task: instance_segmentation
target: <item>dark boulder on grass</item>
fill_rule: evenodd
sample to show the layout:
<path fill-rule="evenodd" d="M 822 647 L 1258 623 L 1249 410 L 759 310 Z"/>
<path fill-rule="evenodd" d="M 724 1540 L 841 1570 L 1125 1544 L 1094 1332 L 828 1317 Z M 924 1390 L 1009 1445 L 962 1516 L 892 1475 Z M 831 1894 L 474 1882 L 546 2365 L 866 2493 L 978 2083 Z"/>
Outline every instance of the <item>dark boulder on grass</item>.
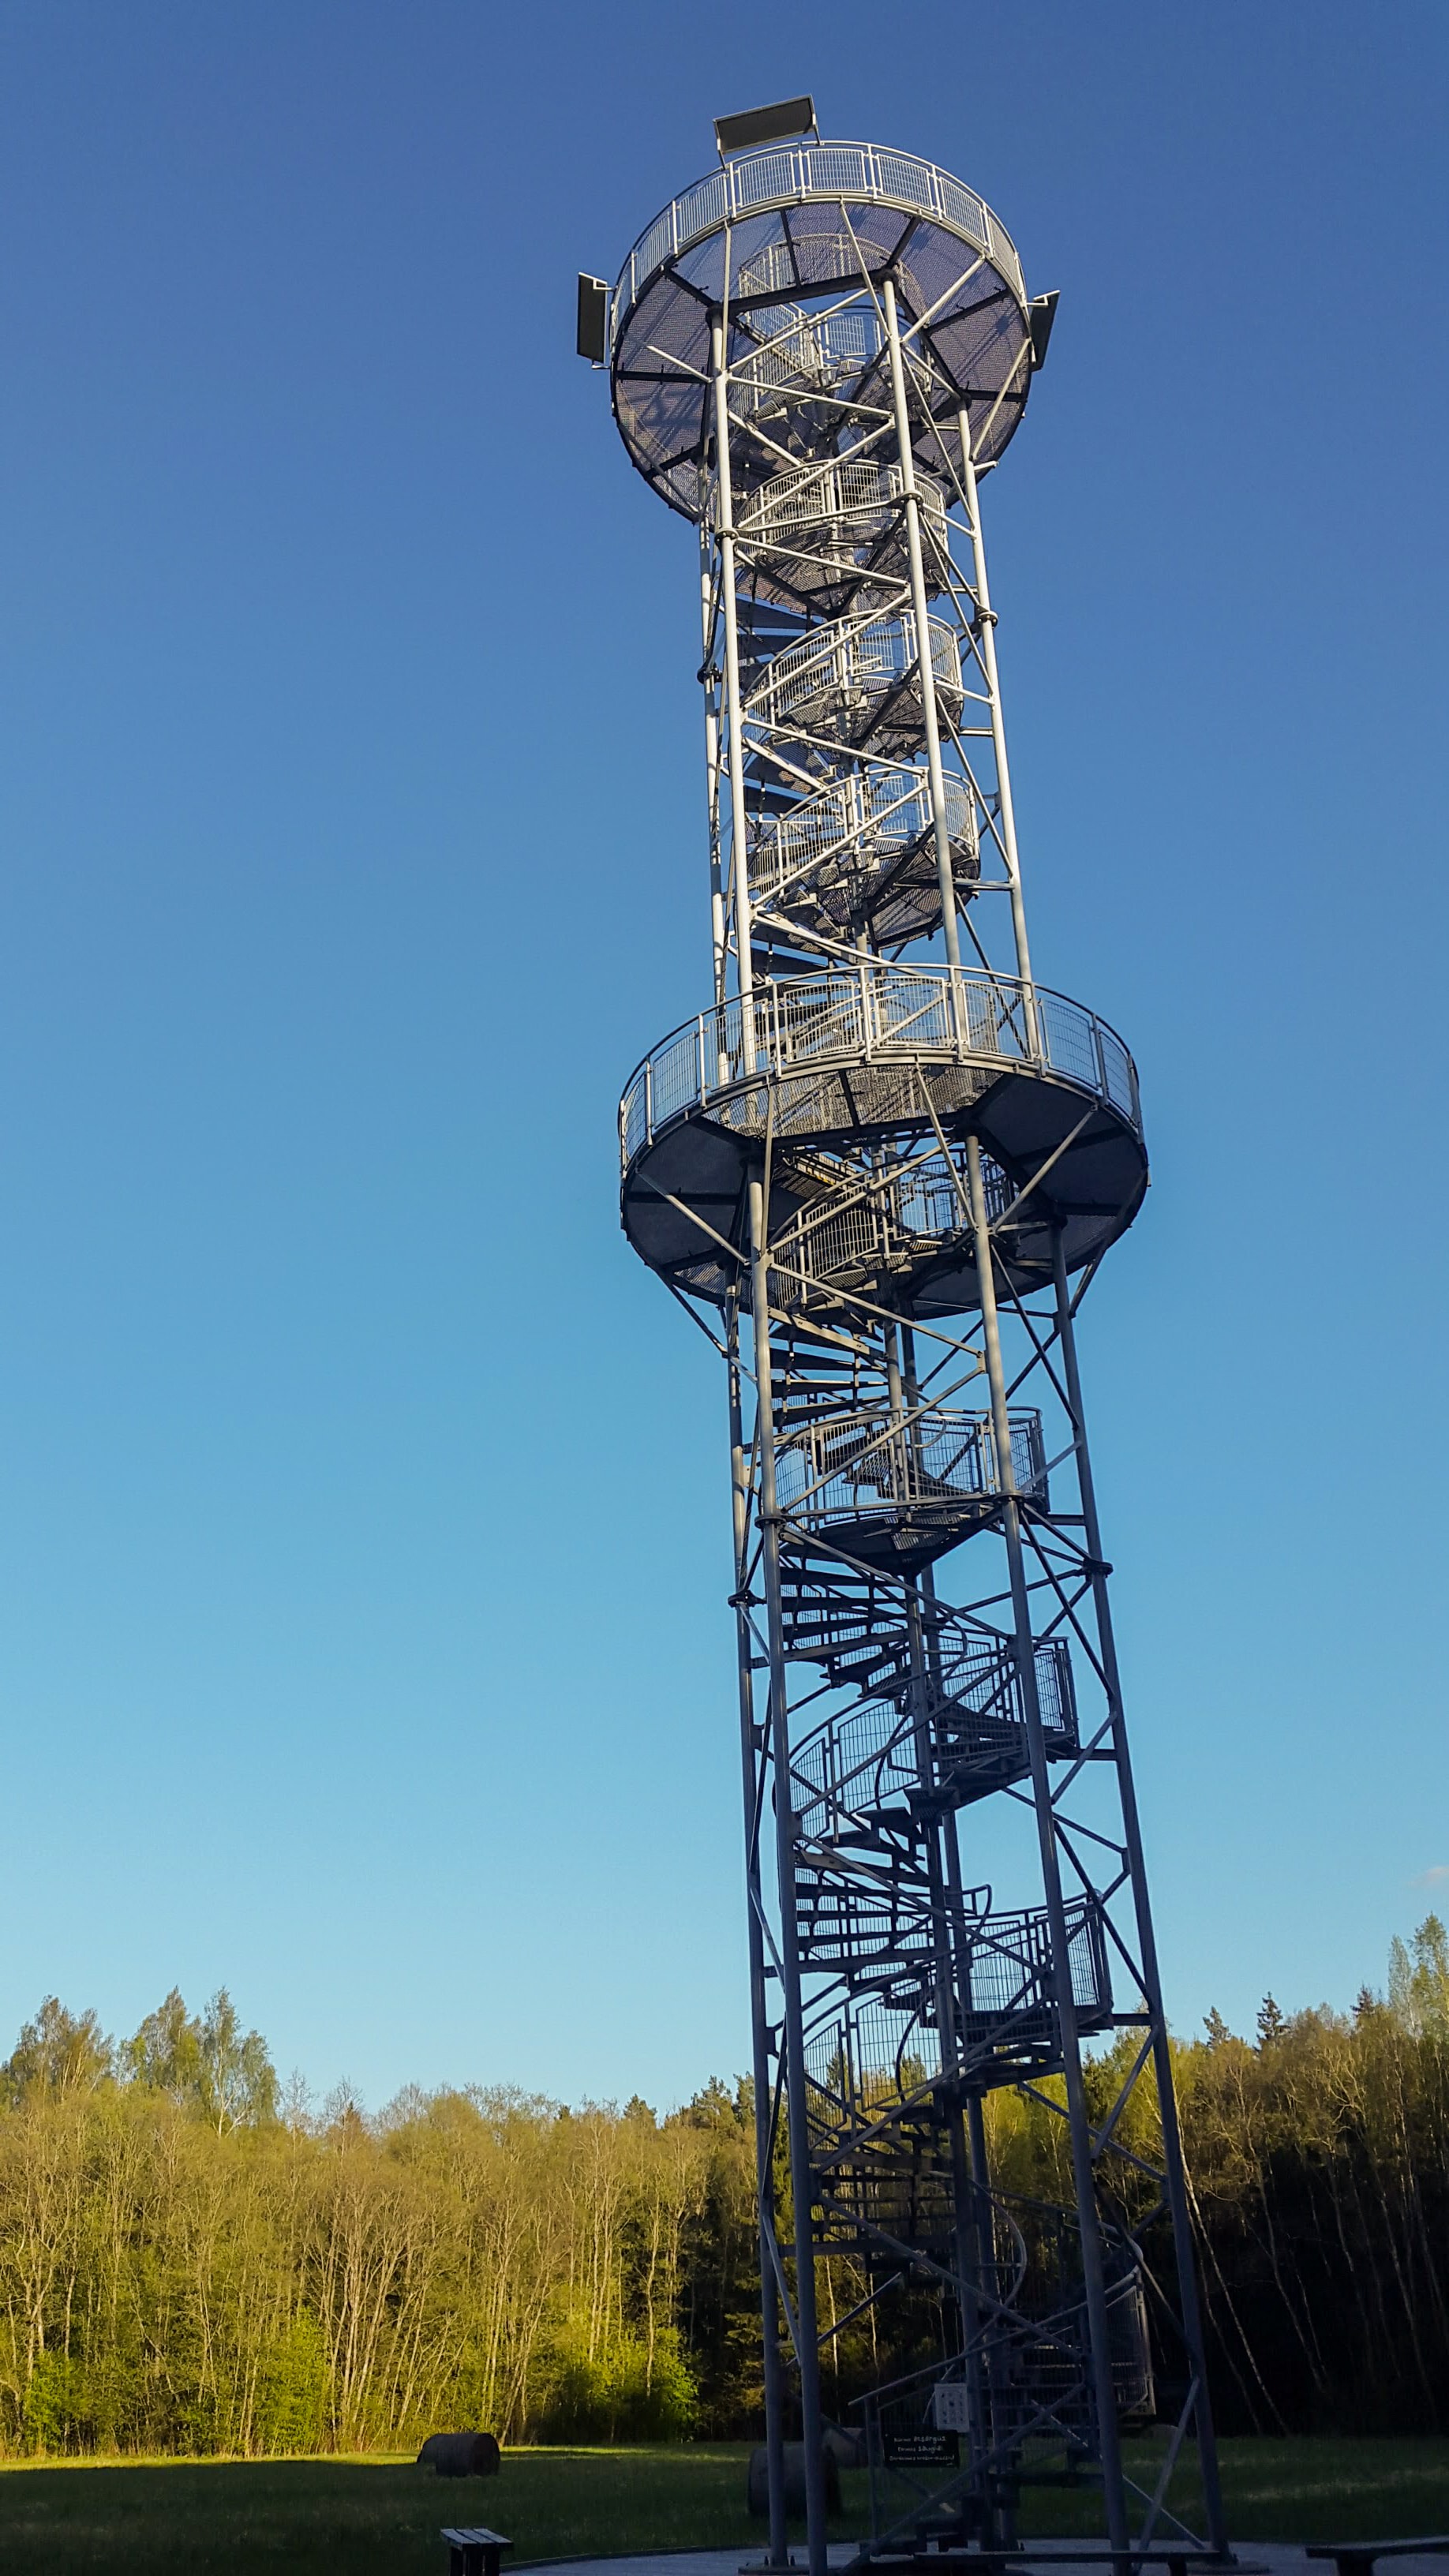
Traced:
<path fill-rule="evenodd" d="M 801 2442 L 784 2443 L 785 2511 L 789 2518 L 803 2517 L 806 2509 L 805 2476 L 805 2445 Z M 751 2451 L 748 2468 L 747 2493 L 749 2515 L 757 2519 L 767 2519 L 769 2510 L 768 2448 L 760 2444 Z M 838 2513 L 841 2503 L 839 2454 L 826 2440 L 823 2447 L 827 2510 Z"/>
<path fill-rule="evenodd" d="M 500 2471 L 500 2447 L 491 2433 L 463 2432 L 432 2435 L 424 2441 L 417 2456 L 416 2466 L 432 2468 L 437 2475 L 445 2477 L 494 2476 Z"/>

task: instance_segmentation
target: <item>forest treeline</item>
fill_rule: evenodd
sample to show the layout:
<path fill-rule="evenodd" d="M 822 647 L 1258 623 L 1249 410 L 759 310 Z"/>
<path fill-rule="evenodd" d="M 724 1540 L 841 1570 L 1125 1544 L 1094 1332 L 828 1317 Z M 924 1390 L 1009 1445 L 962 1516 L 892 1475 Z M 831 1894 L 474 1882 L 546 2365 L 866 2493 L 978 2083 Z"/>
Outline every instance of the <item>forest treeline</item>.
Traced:
<path fill-rule="evenodd" d="M 284 2095 L 260 2035 L 244 2031 L 225 1991 L 195 2017 L 175 1992 L 121 2046 L 49 1998 L 0 2070 L 0 2446 L 9 2451 L 265 2452 L 407 2447 L 441 2424 L 484 2424 L 510 2440 L 745 2435 L 759 2421 L 758 2274 L 752 2220 L 752 2113 L 747 2086 L 715 2084 L 663 2119 L 641 2102 L 573 2109 L 508 2090 L 408 2091 L 371 2118 L 343 2094 L 314 2114 L 297 2088 Z M 1449 1939 L 1433 1915 L 1392 1959 L 1385 1993 L 1362 1992 L 1351 2016 L 1320 2009 L 1284 2016 L 1269 1996 L 1249 2041 L 1215 2015 L 1175 2056 L 1220 2420 L 1230 2431 L 1449 2431 Z M 1004 2191 L 1070 2198 L 1064 2125 L 1042 2101 L 1003 2092 L 989 2104 L 994 2176 Z M 826 2345 L 827 2400 L 842 2417 L 856 2388 L 881 2373 L 886 2324 L 874 2310 Z M 824 2266 L 823 2323 L 847 2314 L 864 2284 L 849 2257 Z M 1089 2085 L 1104 2115 L 1136 2043 L 1092 2060 Z M 1139 2086 L 1119 2135 L 1151 2156 L 1156 2103 Z"/>

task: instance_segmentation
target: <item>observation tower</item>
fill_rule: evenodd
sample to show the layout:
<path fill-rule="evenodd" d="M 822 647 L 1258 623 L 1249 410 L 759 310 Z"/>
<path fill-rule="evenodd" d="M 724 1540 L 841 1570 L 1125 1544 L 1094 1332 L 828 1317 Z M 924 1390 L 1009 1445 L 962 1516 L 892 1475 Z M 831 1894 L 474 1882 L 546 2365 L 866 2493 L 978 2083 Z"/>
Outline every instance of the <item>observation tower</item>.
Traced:
<path fill-rule="evenodd" d="M 746 1860 L 772 2565 L 787 2565 L 783 2443 L 803 2435 L 811 2576 L 826 2567 L 821 2356 L 868 2347 L 885 2358 L 853 2402 L 871 2472 L 871 2557 L 1009 2543 L 1023 2480 L 1095 2477 L 1114 2553 L 1175 2541 L 1226 2554 L 1171 2070 L 1075 1345 L 1080 1300 L 1142 1203 L 1148 1175 L 1135 1069 L 1125 1044 L 1090 1008 L 1036 981 L 1029 945 L 978 493 L 1019 427 L 1057 302 L 1028 294 L 1012 239 L 968 186 L 905 152 L 819 140 L 809 99 L 719 122 L 719 163 L 648 225 L 615 282 L 579 279 L 579 352 L 610 371 L 614 416 L 634 467 L 698 534 L 711 978 L 702 1006 L 650 1051 L 626 1086 L 619 1117 L 623 1229 L 724 1361 Z M 1123 2474 L 1122 2431 L 1160 2421 L 1199 2454 L 1206 2530 L 1196 2535 Z M 1032 2097 L 1045 2154 L 1010 2115 L 1012 2092 Z"/>

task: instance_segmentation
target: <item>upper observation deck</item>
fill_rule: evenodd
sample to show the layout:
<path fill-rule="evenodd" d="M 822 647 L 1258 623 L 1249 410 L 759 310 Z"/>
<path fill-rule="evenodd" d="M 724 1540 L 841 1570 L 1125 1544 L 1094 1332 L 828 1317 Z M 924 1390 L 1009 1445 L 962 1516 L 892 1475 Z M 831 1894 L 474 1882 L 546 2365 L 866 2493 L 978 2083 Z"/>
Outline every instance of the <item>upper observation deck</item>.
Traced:
<path fill-rule="evenodd" d="M 892 278 L 933 418 L 944 425 L 968 409 L 974 460 L 991 463 L 1004 451 L 1025 407 L 1032 362 L 1031 328 L 1020 260 L 1008 233 L 980 198 L 950 174 L 912 155 L 857 142 L 803 142 L 740 153 L 684 191 L 649 226 L 627 258 L 611 296 L 609 340 L 616 421 L 636 467 L 673 507 L 694 520 L 701 515 L 701 476 L 711 417 L 711 316 L 727 313 L 732 420 L 772 428 L 776 465 L 799 441 L 779 433 L 782 416 L 807 409 L 816 453 L 838 433 L 842 405 L 889 396 L 877 289 Z M 923 428 L 916 453 L 923 469 L 943 472 L 940 438 Z"/>

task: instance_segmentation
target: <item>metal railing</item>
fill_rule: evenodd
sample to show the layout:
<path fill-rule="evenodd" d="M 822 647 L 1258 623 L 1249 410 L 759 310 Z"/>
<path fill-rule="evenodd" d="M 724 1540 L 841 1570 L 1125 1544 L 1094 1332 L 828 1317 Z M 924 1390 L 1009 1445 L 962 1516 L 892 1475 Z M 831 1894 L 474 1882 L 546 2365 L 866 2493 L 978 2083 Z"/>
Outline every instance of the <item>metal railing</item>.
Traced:
<path fill-rule="evenodd" d="M 734 372 L 733 407 L 745 416 L 763 404 L 773 404 L 783 390 L 803 395 L 828 393 L 846 378 L 854 378 L 879 351 L 882 331 L 872 304 L 811 317 L 794 304 L 774 308 L 756 308 L 750 318 L 762 344 L 739 362 Z"/>
<path fill-rule="evenodd" d="M 735 530 L 738 561 L 753 567 L 766 586 L 779 585 L 798 598 L 823 602 L 871 592 L 880 603 L 909 580 L 909 544 L 902 504 L 904 486 L 900 468 L 871 459 L 808 461 L 793 473 L 775 476 L 737 501 Z M 921 472 L 917 486 L 921 522 L 927 541 L 928 588 L 939 595 L 938 565 L 949 550 L 944 496 L 928 471 Z"/>
<path fill-rule="evenodd" d="M 890 1809 L 905 1807 L 949 1778 L 964 1762 L 1011 1754 L 1017 1771 L 1025 1765 L 1025 1712 L 1020 1670 L 1010 1641 L 979 1639 L 961 1642 L 940 1656 L 940 1699 L 929 1684 L 923 1730 L 915 1712 L 912 1690 L 871 1699 L 825 1720 L 791 1757 L 792 1798 L 804 1836 L 823 1843 Z M 1075 1699 L 1068 1647 L 1063 1639 L 1038 1640 L 1034 1655 L 1037 1697 L 1050 1758 L 1066 1758 L 1077 1746 Z M 926 1736 L 926 1769 L 923 1777 L 921 1734 Z"/>
<path fill-rule="evenodd" d="M 1034 2263 L 1021 2306 L 1014 2315 L 994 2312 L 980 2329 L 973 2350 L 987 2360 L 973 2398 L 959 2357 L 911 2374 L 856 2401 L 864 2415 L 871 2480 L 873 2533 L 880 2538 L 897 2510 L 906 2524 L 920 2509 L 919 2484 L 908 2475 L 893 2477 L 888 2463 L 901 2436 L 929 2430 L 973 2435 L 976 2453 L 1004 2452 L 1026 2435 L 1050 2436 L 1071 2429 L 1090 2439 L 1095 2421 L 1089 2324 L 1079 2271 L 1064 2244 L 1050 2266 Z M 1109 2256 L 1105 2293 L 1108 2357 L 1118 2415 L 1128 2420 L 1154 2411 L 1153 2365 L 1140 2257 L 1115 2246 Z M 1020 2275 L 993 2283 L 999 2298 L 1014 2301 L 1021 2286 Z M 853 2174 L 836 2186 L 838 2196 L 866 2202 Z M 875 2196 L 888 2206 L 880 2183 L 869 2177 Z M 973 2424 L 977 2408 L 984 2410 L 984 2423 Z"/>
<path fill-rule="evenodd" d="M 743 713 L 747 726 L 784 731 L 835 731 L 851 742 L 862 742 L 874 731 L 884 709 L 890 708 L 890 729 L 916 742 L 923 728 L 915 612 L 908 610 L 859 623 L 843 620 L 816 629 L 775 655 L 745 699 Z M 965 700 L 956 632 L 942 619 L 928 618 L 928 639 L 938 703 L 958 717 Z"/>
<path fill-rule="evenodd" d="M 965 1181 L 935 1157 L 927 1165 L 883 1177 L 876 1186 L 837 1205 L 827 1198 L 807 1205 L 772 1236 L 771 1299 L 783 1310 L 798 1305 L 815 1290 L 837 1288 L 850 1273 L 898 1271 L 938 1254 L 969 1232 Z M 1016 1192 L 995 1160 L 983 1155 L 982 1172 L 988 1216 L 992 1222 L 1003 1215 Z"/>
<path fill-rule="evenodd" d="M 879 2118 L 893 2097 L 906 2100 L 961 2068 L 952 2024 L 964 2013 L 961 2043 L 967 2053 L 1028 2040 L 1051 2046 L 1056 2040 L 1056 2004 L 1049 1929 L 1044 1908 L 965 1919 L 963 1955 L 953 1963 L 962 1988 L 960 1998 L 937 1997 L 930 1978 L 908 1999 L 885 1994 L 831 2011 L 807 2039 L 806 2062 L 812 2089 L 810 2123 L 817 2132 L 846 2131 Z M 1082 2030 L 1101 2029 L 1112 2017 L 1112 1996 L 1100 1900 L 1084 1898 L 1067 1908 L 1067 1945 L 1073 2003 Z"/>
<path fill-rule="evenodd" d="M 991 1415 L 927 1407 L 909 1419 L 894 1418 L 883 1406 L 825 1412 L 778 1434 L 777 1469 L 779 1503 L 798 1527 L 810 1528 L 876 1515 L 880 1507 L 946 1507 L 1001 1495 L 1009 1489 L 1044 1507 L 1048 1498 L 1041 1419 L 1034 1411 L 1011 1415 L 1009 1426 L 1011 1452 L 1009 1488 L 1002 1472 Z"/>
<path fill-rule="evenodd" d="M 1058 1076 L 1110 1106 L 1141 1136 L 1137 1078 L 1129 1052 L 1117 1034 L 1085 1007 L 1046 989 L 986 973 L 917 968 L 864 960 L 857 966 L 761 985 L 750 995 L 748 1016 L 739 996 L 695 1017 L 663 1041 L 632 1074 L 619 1107 L 621 1156 L 625 1171 L 661 1130 L 681 1117 L 711 1108 L 758 1081 L 867 1062 L 949 1061 Z"/>
<path fill-rule="evenodd" d="M 798 294 L 815 278 L 846 278 L 853 275 L 857 266 L 856 245 L 848 231 L 812 232 L 804 266 L 794 244 L 785 237 L 772 238 L 738 262 L 734 288 L 737 299 L 777 294 L 785 311 L 796 311 Z M 769 324 L 757 307 L 752 314 L 753 327 L 768 332 Z"/>
<path fill-rule="evenodd" d="M 829 1974 L 834 1982 L 876 1987 L 910 1970 L 929 1971 L 939 1933 L 927 1887 L 883 1871 L 851 1878 L 807 1855 L 799 1856 L 795 1872 L 796 1927 L 801 1964 L 807 1975 Z"/>
<path fill-rule="evenodd" d="M 875 1276 L 909 1266 L 938 1251 L 965 1231 L 958 1194 L 948 1185 L 907 1195 L 902 1187 L 884 1190 L 877 1200 L 856 1199 L 837 1210 L 816 1203 L 791 1220 L 772 1240 L 771 1298 L 783 1311 L 810 1300 L 813 1291 L 837 1289 L 848 1277 Z"/>
<path fill-rule="evenodd" d="M 1024 1730 L 1026 1715 L 1020 1668 L 1014 1644 L 1006 1639 L 952 1638 L 947 1630 L 938 1649 L 941 1698 L 931 1709 L 938 1759 L 949 1758 L 975 1741 L 975 1731 L 987 1726 Z M 1065 1637 L 1038 1640 L 1033 1659 L 1039 1714 L 1052 1751 L 1060 1756 L 1076 1747 L 1076 1706 L 1070 1651 Z"/>
<path fill-rule="evenodd" d="M 853 771 L 831 783 L 821 793 L 762 823 L 749 857 L 751 894 L 761 902 L 803 878 L 802 893 L 819 870 L 829 865 L 840 877 L 859 878 L 863 891 L 901 856 L 931 836 L 934 824 L 928 773 L 924 768 L 907 766 Z M 946 779 L 946 821 L 954 856 L 971 862 L 980 859 L 973 798 L 965 782 L 952 773 Z"/>
<path fill-rule="evenodd" d="M 905 483 L 899 466 L 868 459 L 805 460 L 795 472 L 776 475 L 737 503 L 735 537 L 743 550 L 779 550 L 807 535 L 813 548 L 829 559 L 832 546 L 843 562 L 854 559 L 845 552 L 846 544 L 859 549 L 879 539 L 900 516 Z M 928 479 L 917 483 L 918 504 L 928 538 L 944 550 L 947 542 L 945 503 L 939 487 Z"/>
<path fill-rule="evenodd" d="M 611 348 L 616 345 L 623 321 L 642 289 L 665 262 L 741 216 L 816 200 L 883 204 L 928 217 L 985 255 L 1024 303 L 1025 287 L 1020 260 L 1008 233 L 978 195 L 941 168 L 910 154 L 857 143 L 812 143 L 771 147 L 734 157 L 673 199 L 640 237 L 622 267 L 611 298 Z"/>

